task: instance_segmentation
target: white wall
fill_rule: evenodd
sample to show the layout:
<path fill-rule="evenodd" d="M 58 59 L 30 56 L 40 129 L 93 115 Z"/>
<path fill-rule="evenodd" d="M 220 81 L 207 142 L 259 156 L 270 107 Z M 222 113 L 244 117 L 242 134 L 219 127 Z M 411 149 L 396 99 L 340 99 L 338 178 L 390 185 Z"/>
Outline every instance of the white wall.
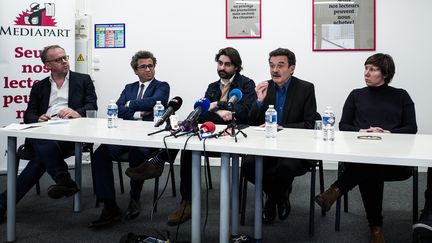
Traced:
<path fill-rule="evenodd" d="M 396 74 L 391 84 L 396 87 L 401 87 L 407 90 L 416 104 L 417 118 L 420 133 L 432 133 L 432 116 L 427 104 L 431 103 L 432 99 L 428 91 L 432 90 L 432 85 L 429 79 L 429 57 L 432 52 L 432 36 L 428 30 L 429 17 L 432 1 L 426 0 L 409 1 L 403 0 L 376 0 L 376 52 L 312 52 L 312 0 L 282 0 L 262 1 L 262 39 L 242 39 L 234 40 L 225 38 L 225 0 L 200 1 L 196 0 L 180 1 L 118 1 L 76 0 L 79 9 L 92 15 L 93 23 L 126 23 L 126 49 L 97 49 L 92 53 L 101 59 L 101 69 L 93 74 L 99 98 L 100 116 L 104 115 L 106 105 L 110 99 L 117 99 L 125 84 L 137 80 L 129 65 L 131 56 L 138 50 L 151 50 L 158 59 L 156 78 L 169 81 L 171 88 L 171 96 L 182 96 L 185 102 L 179 113 L 183 118 L 191 111 L 194 101 L 203 96 L 208 83 L 217 80 L 216 65 L 213 57 L 219 49 L 228 46 L 232 46 L 238 49 L 242 57 L 244 66 L 243 74 L 258 82 L 269 78 L 267 58 L 270 51 L 278 47 L 286 47 L 295 52 L 297 57 L 296 76 L 315 83 L 318 109 L 321 113 L 327 105 L 332 105 L 338 117 L 340 117 L 343 104 L 348 94 L 352 89 L 364 86 L 363 73 L 363 63 L 367 57 L 377 52 L 391 53 L 396 63 Z"/>

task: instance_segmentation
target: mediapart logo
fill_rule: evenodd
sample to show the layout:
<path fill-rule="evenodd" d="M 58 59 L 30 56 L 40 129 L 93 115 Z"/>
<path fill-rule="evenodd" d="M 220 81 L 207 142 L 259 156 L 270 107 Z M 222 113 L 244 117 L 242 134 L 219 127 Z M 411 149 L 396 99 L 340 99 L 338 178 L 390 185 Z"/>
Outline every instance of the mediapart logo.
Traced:
<path fill-rule="evenodd" d="M 71 29 L 66 29 L 58 28 L 58 22 L 55 17 L 56 8 L 55 4 L 51 2 L 47 3 L 43 3 L 43 7 L 39 2 L 34 2 L 29 5 L 30 9 L 23 10 L 16 18 L 14 21 L 16 27 L 10 26 L 0 26 L 0 36 L 4 35 L 11 36 L 36 37 L 69 37 L 72 33 Z"/>
<path fill-rule="evenodd" d="M 15 21 L 15 25 L 20 25 L 43 26 L 53 26 L 53 27 L 57 26 L 57 22 L 55 20 L 55 4 L 53 3 L 45 3 L 45 8 L 41 8 L 40 4 L 35 2 L 31 4 L 30 5 L 30 10 L 26 10 L 19 14 Z"/>

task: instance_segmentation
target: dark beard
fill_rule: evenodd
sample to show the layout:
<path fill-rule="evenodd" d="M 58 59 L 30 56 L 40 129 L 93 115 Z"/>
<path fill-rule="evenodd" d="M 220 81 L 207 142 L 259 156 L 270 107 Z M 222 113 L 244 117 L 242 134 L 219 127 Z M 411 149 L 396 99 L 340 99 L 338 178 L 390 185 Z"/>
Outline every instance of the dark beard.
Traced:
<path fill-rule="evenodd" d="M 218 71 L 218 74 L 220 78 L 225 79 L 231 79 L 231 77 L 236 73 L 229 74 L 223 71 Z"/>

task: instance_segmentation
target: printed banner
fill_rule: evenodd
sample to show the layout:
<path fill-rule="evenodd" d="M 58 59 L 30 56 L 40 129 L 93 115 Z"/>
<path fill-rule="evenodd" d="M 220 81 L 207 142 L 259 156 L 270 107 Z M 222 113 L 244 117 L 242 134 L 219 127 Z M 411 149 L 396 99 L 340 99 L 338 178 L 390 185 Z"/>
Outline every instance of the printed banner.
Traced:
<path fill-rule="evenodd" d="M 18 1 L 0 1 L 0 8 L 3 12 L 0 16 L 0 73 L 1 87 L 0 91 L 1 95 L 0 126 L 4 126 L 13 123 L 23 122 L 24 112 L 27 106 L 30 90 L 34 83 L 48 76 L 49 72 L 43 64 L 40 59 L 41 50 L 46 46 L 56 44 L 65 48 L 66 53 L 71 56 L 71 60 L 74 60 L 75 38 L 75 1 L 49 0 L 44 1 L 26 0 Z M 0 174 L 2 169 L 6 168 L 6 159 L 5 154 L 6 148 L 6 137 L 0 137 Z M 72 61 L 71 68 L 74 65 Z"/>

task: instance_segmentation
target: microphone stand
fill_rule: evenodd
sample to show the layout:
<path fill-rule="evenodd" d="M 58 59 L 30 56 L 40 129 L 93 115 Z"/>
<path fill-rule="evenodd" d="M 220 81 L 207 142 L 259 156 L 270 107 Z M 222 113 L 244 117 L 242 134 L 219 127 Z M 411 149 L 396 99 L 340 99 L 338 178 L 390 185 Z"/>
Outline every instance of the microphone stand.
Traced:
<path fill-rule="evenodd" d="M 171 123 L 169 117 L 166 121 L 166 125 L 165 128 L 158 130 L 154 132 L 152 132 L 146 135 L 150 136 L 164 131 L 171 131 L 172 129 Z"/>
<path fill-rule="evenodd" d="M 238 127 L 236 123 L 235 114 L 235 112 L 231 110 L 232 118 L 231 122 L 227 126 L 221 133 L 222 134 L 225 132 L 229 131 L 230 136 L 235 138 L 235 142 L 237 142 L 238 141 L 237 136 L 239 133 L 243 135 L 243 137 L 247 138 L 247 134 L 245 133 L 240 129 Z M 237 132 L 236 130 L 237 128 Z"/>
<path fill-rule="evenodd" d="M 189 134 L 190 134 L 194 135 L 199 134 L 199 130 L 197 121 L 196 121 L 191 124 L 191 131 L 189 131 L 178 134 L 173 135 L 175 138 Z M 202 136 L 198 135 L 200 139 L 201 141 L 201 137 Z"/>

